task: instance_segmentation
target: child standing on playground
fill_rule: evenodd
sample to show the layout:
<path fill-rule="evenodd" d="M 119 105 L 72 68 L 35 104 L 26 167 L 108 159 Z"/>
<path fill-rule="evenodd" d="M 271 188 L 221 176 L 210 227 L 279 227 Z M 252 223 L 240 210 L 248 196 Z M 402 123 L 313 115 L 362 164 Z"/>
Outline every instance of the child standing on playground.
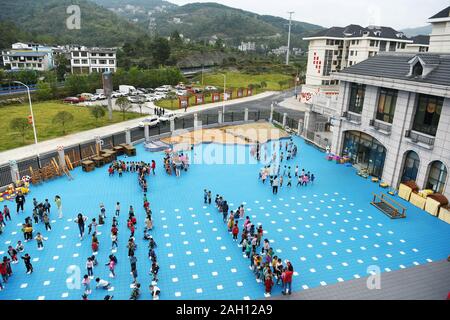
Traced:
<path fill-rule="evenodd" d="M 91 223 L 88 226 L 88 234 L 90 235 L 92 231 L 93 228 L 95 234 L 96 231 L 97 233 L 97 223 L 95 218 L 93 218 Z"/>
<path fill-rule="evenodd" d="M 43 221 L 45 225 L 46 231 L 51 231 L 51 228 L 50 221 L 49 217 L 47 213 L 44 213 L 43 220 Z"/>
<path fill-rule="evenodd" d="M 5 221 L 9 221 L 7 220 L 11 221 L 10 211 L 8 207 L 6 206 L 8 205 L 4 205 L 3 213 Z"/>
<path fill-rule="evenodd" d="M 35 238 L 35 239 L 37 242 L 38 251 L 39 250 L 43 250 L 44 246 L 43 245 L 43 241 L 46 239 L 41 235 L 42 234 L 38 232 Z"/>
<path fill-rule="evenodd" d="M 28 253 L 21 257 L 22 260 L 24 260 L 25 266 L 27 271 L 26 272 L 27 274 L 31 274 L 33 271 L 33 267 L 31 263 L 31 258 Z"/>
<path fill-rule="evenodd" d="M 91 292 L 90 283 L 90 279 L 88 275 L 86 273 L 83 278 L 82 283 L 84 287 L 84 294 L 89 295 Z"/>
<path fill-rule="evenodd" d="M 232 231 L 233 237 L 233 241 L 237 241 L 238 239 L 239 230 L 238 225 L 239 224 L 235 223 L 233 228 Z"/>
<path fill-rule="evenodd" d="M 93 272 L 94 263 L 90 257 L 87 259 L 86 266 L 87 272 L 89 277 L 90 277 L 92 280 L 94 275 Z"/>
<path fill-rule="evenodd" d="M 18 251 L 11 246 L 8 246 L 8 253 L 10 256 L 12 260 L 13 265 L 14 264 L 18 263 L 17 252 Z"/>
<path fill-rule="evenodd" d="M 51 206 L 48 200 L 49 199 L 45 199 L 45 201 L 43 205 L 44 211 L 45 213 L 50 214 L 50 208 Z"/>
<path fill-rule="evenodd" d="M 112 233 L 111 236 L 112 246 L 111 244 L 111 249 L 112 251 L 115 247 L 117 250 L 118 246 L 117 239 L 117 235 Z"/>
<path fill-rule="evenodd" d="M 208 200 L 208 193 L 207 189 L 204 189 L 204 204 L 207 204 Z"/>
<path fill-rule="evenodd" d="M 118 202 L 116 203 L 115 214 L 118 218 L 120 214 L 120 202 Z"/>
<path fill-rule="evenodd" d="M 115 259 L 111 259 L 110 257 L 110 260 L 108 264 L 107 265 L 109 266 L 110 276 L 111 278 L 115 278 L 115 266 L 116 264 Z"/>

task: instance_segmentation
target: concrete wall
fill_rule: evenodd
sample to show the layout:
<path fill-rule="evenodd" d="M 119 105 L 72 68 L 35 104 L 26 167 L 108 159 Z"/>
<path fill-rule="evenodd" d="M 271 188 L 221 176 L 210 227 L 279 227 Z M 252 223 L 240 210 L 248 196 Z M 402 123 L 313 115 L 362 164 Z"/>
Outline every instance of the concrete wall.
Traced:
<path fill-rule="evenodd" d="M 370 121 L 375 118 L 379 87 L 367 85 L 363 109 L 361 116 L 361 124 L 356 124 L 348 121 L 342 118 L 335 121 L 333 132 L 332 153 L 342 154 L 344 135 L 345 131 L 351 130 L 364 132 L 379 141 L 386 149 L 386 156 L 382 179 L 393 186 L 397 186 L 400 182 L 403 170 L 404 162 L 406 153 L 411 150 L 416 152 L 419 156 L 420 160 L 420 165 L 416 181 L 420 188 L 424 188 L 428 177 L 429 167 L 432 162 L 437 160 L 441 161 L 445 164 L 450 174 L 450 99 L 445 98 L 434 146 L 431 150 L 424 146 L 414 142 L 405 137 L 406 131 L 411 129 L 415 113 L 416 100 L 418 96 L 414 93 L 406 91 L 399 91 L 397 99 L 396 108 L 390 134 L 377 130 L 370 125 Z M 350 92 L 348 82 L 341 82 L 339 98 L 337 104 L 337 115 L 340 115 L 347 110 Z M 450 198 L 450 188 L 445 188 L 444 194 Z"/>

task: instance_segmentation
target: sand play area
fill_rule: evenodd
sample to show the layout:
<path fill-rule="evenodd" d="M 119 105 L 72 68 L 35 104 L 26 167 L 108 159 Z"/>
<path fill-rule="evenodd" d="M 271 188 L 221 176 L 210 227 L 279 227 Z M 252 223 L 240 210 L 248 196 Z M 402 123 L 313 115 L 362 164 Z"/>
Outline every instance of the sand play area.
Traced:
<path fill-rule="evenodd" d="M 276 128 L 273 124 L 266 122 L 248 124 L 209 129 L 201 129 L 176 135 L 161 140 L 164 142 L 170 144 L 193 144 L 213 142 L 227 144 L 237 144 L 246 145 L 253 144 L 259 141 L 262 144 L 270 140 L 275 140 L 289 136 L 285 131 Z"/>

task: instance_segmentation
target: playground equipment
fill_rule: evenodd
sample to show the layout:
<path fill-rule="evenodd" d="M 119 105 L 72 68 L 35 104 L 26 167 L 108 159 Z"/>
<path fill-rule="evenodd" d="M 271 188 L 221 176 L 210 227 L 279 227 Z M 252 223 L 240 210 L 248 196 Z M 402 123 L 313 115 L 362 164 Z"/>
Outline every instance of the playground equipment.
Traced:
<path fill-rule="evenodd" d="M 382 193 L 380 195 L 374 194 L 373 202 L 372 200 L 371 204 L 377 208 L 385 214 L 392 219 L 406 218 L 406 208 L 404 207 L 394 200 L 386 195 Z"/>
<path fill-rule="evenodd" d="M 17 182 L 17 187 L 13 184 L 8 185 L 6 189 L 6 190 L 0 193 L 0 202 L 7 201 L 5 200 L 14 201 L 15 198 L 18 192 L 20 192 L 23 194 L 28 194 L 29 190 L 29 184 L 28 182 L 24 182 L 21 180 Z"/>

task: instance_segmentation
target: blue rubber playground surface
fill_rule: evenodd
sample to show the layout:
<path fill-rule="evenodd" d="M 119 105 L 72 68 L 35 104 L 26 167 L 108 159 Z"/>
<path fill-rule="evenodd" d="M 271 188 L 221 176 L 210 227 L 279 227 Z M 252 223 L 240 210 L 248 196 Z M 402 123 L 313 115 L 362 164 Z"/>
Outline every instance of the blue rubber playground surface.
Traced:
<path fill-rule="evenodd" d="M 296 159 L 283 164 L 291 165 L 293 172 L 296 165 L 316 175 L 315 183 L 306 187 L 282 187 L 277 196 L 273 195 L 269 184 L 264 185 L 257 179 L 261 164 L 194 164 L 178 178 L 166 175 L 162 167 L 163 154 L 146 152 L 142 144 L 137 146 L 137 156 L 126 160 L 157 161 L 157 175 L 149 178 L 148 198 L 153 212 L 154 228 L 152 234 L 158 245 L 156 251 L 160 268 L 158 285 L 161 290 L 161 299 L 264 299 L 264 284 L 257 283 L 246 258 L 229 233 L 214 205 L 203 205 L 203 189 L 211 190 L 214 198 L 216 194 L 223 195 L 233 210 L 243 203 L 253 223 L 261 223 L 277 255 L 292 262 L 295 270 L 293 292 L 367 276 L 369 266 L 378 266 L 383 273 L 447 258 L 450 248 L 450 225 L 398 199 L 407 209 L 407 219 L 392 220 L 370 205 L 373 192 L 385 191 L 370 181 L 357 176 L 354 169 L 326 161 L 323 153 L 308 145 L 301 138 L 293 137 L 299 149 Z M 0 299 L 36 299 L 45 300 L 80 299 L 83 292 L 81 278 L 86 272 L 85 265 L 87 257 L 92 255 L 89 236 L 80 242 L 74 218 L 80 211 L 91 219 L 98 218 L 100 202 L 105 204 L 108 222 L 97 229 L 100 246 L 94 276 L 111 281 L 112 287 L 109 292 L 94 289 L 95 282 L 91 281 L 92 293 L 88 299 L 102 299 L 108 293 L 116 299 L 129 299 L 132 280 L 126 247 L 129 231 L 126 227 L 129 204 L 134 206 L 138 222 L 136 231 L 138 280 L 142 289 L 141 299 L 151 299 L 148 287 L 151 281 L 147 242 L 143 240 L 144 214 L 142 207 L 143 195 L 135 173 L 124 173 L 123 177 L 109 177 L 105 167 L 86 174 L 79 167 L 72 172 L 76 180 L 70 181 L 62 177 L 32 188 L 25 206 L 26 214 L 15 215 L 14 203 L 10 202 L 13 221 L 8 222 L 0 239 L 0 257 L 6 255 L 8 245 L 23 239 L 21 224 L 26 216 L 30 215 L 33 196 L 43 202 L 47 197 L 52 203 L 52 231 L 46 232 L 42 223 L 34 228 L 48 238 L 44 243 L 45 249 L 38 252 L 35 240 L 25 244 L 25 252 L 31 255 L 35 273 L 27 275 L 22 261 L 12 265 L 13 275 L 0 293 Z M 111 252 L 110 228 L 116 201 L 121 203 L 117 257 L 116 278 L 109 279 L 109 269 L 105 265 Z M 222 153 L 249 155 L 250 149 L 244 146 L 226 146 L 208 145 L 210 157 Z M 58 194 L 62 198 L 64 218 L 58 220 L 53 199 Z M 280 295 L 281 287 L 275 286 L 271 295 Z M 200 153 L 198 145 L 193 152 Z"/>

